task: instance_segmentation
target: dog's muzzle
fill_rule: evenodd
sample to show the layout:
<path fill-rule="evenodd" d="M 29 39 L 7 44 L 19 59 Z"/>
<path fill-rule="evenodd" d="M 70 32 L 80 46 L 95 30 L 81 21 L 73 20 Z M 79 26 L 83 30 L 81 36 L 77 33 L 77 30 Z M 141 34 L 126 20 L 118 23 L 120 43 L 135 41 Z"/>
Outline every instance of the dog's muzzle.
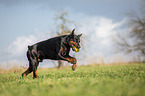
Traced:
<path fill-rule="evenodd" d="M 76 46 L 72 45 L 72 50 L 76 52 L 79 52 L 80 50 L 80 46 L 78 49 Z"/>

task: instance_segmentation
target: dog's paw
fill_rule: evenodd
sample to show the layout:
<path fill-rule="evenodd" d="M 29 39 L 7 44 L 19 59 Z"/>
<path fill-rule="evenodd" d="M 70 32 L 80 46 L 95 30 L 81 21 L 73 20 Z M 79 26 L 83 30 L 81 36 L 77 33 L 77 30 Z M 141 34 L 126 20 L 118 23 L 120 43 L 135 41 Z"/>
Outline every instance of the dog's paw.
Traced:
<path fill-rule="evenodd" d="M 26 74 L 24 73 L 23 72 L 22 77 L 26 77 Z"/>
<path fill-rule="evenodd" d="M 74 71 L 76 67 L 76 64 L 73 64 L 72 67 L 73 72 Z"/>
<path fill-rule="evenodd" d="M 77 63 L 77 60 L 75 58 L 71 58 L 70 63 L 75 64 Z"/>

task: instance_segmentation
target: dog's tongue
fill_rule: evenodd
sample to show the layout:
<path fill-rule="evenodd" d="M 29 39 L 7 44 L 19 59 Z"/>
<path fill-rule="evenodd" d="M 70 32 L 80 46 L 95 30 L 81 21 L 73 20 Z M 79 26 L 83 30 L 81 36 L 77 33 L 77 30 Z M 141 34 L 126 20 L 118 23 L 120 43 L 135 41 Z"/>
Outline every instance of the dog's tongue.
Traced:
<path fill-rule="evenodd" d="M 74 46 L 75 52 L 79 52 L 81 50 L 79 49 Z"/>

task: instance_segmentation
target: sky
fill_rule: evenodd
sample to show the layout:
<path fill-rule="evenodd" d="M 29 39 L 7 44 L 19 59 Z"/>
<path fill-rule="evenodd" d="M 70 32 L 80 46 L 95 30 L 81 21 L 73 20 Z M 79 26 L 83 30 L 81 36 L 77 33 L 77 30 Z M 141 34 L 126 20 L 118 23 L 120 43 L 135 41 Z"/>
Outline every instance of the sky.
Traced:
<path fill-rule="evenodd" d="M 28 66 L 28 62 L 26 56 L 27 46 L 46 39 L 56 36 L 55 30 L 56 26 L 54 19 L 56 15 L 57 11 L 61 11 L 63 10 L 69 12 L 68 19 L 73 21 L 79 26 L 77 27 L 73 26 L 69 26 L 71 30 L 75 28 L 76 30 L 76 34 L 83 34 L 82 37 L 86 39 L 85 42 L 87 42 L 84 47 L 86 51 L 84 52 L 83 50 L 77 53 L 71 51 L 71 54 L 76 56 L 79 59 L 78 64 L 84 64 L 96 62 L 101 62 L 100 58 L 105 58 L 105 62 L 112 61 L 114 57 L 116 57 L 115 49 L 111 37 L 117 34 L 117 32 L 122 32 L 123 35 L 127 30 L 126 26 L 127 21 L 127 17 L 126 13 L 131 10 L 139 12 L 142 0 L 0 0 L 0 34 L 1 32 L 0 39 L 0 67 L 7 67 L 16 65 L 17 66 Z M 50 60 L 44 61 L 44 65 L 40 65 L 40 67 L 49 66 Z M 84 58 L 86 59 L 81 59 Z"/>

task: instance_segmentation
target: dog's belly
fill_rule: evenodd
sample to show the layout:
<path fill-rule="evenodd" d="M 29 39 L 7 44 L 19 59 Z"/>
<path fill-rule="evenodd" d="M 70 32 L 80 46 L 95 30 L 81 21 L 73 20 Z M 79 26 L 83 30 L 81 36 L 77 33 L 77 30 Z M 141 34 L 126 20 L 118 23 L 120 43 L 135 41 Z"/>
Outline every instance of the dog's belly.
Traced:
<path fill-rule="evenodd" d="M 45 59 L 55 60 L 59 60 L 59 58 L 55 57 L 51 57 L 53 56 L 44 58 Z"/>
<path fill-rule="evenodd" d="M 43 59 L 48 59 L 55 60 L 59 60 L 58 56 L 56 55 L 58 54 L 48 53 L 46 55 L 45 53 L 45 58 Z"/>

